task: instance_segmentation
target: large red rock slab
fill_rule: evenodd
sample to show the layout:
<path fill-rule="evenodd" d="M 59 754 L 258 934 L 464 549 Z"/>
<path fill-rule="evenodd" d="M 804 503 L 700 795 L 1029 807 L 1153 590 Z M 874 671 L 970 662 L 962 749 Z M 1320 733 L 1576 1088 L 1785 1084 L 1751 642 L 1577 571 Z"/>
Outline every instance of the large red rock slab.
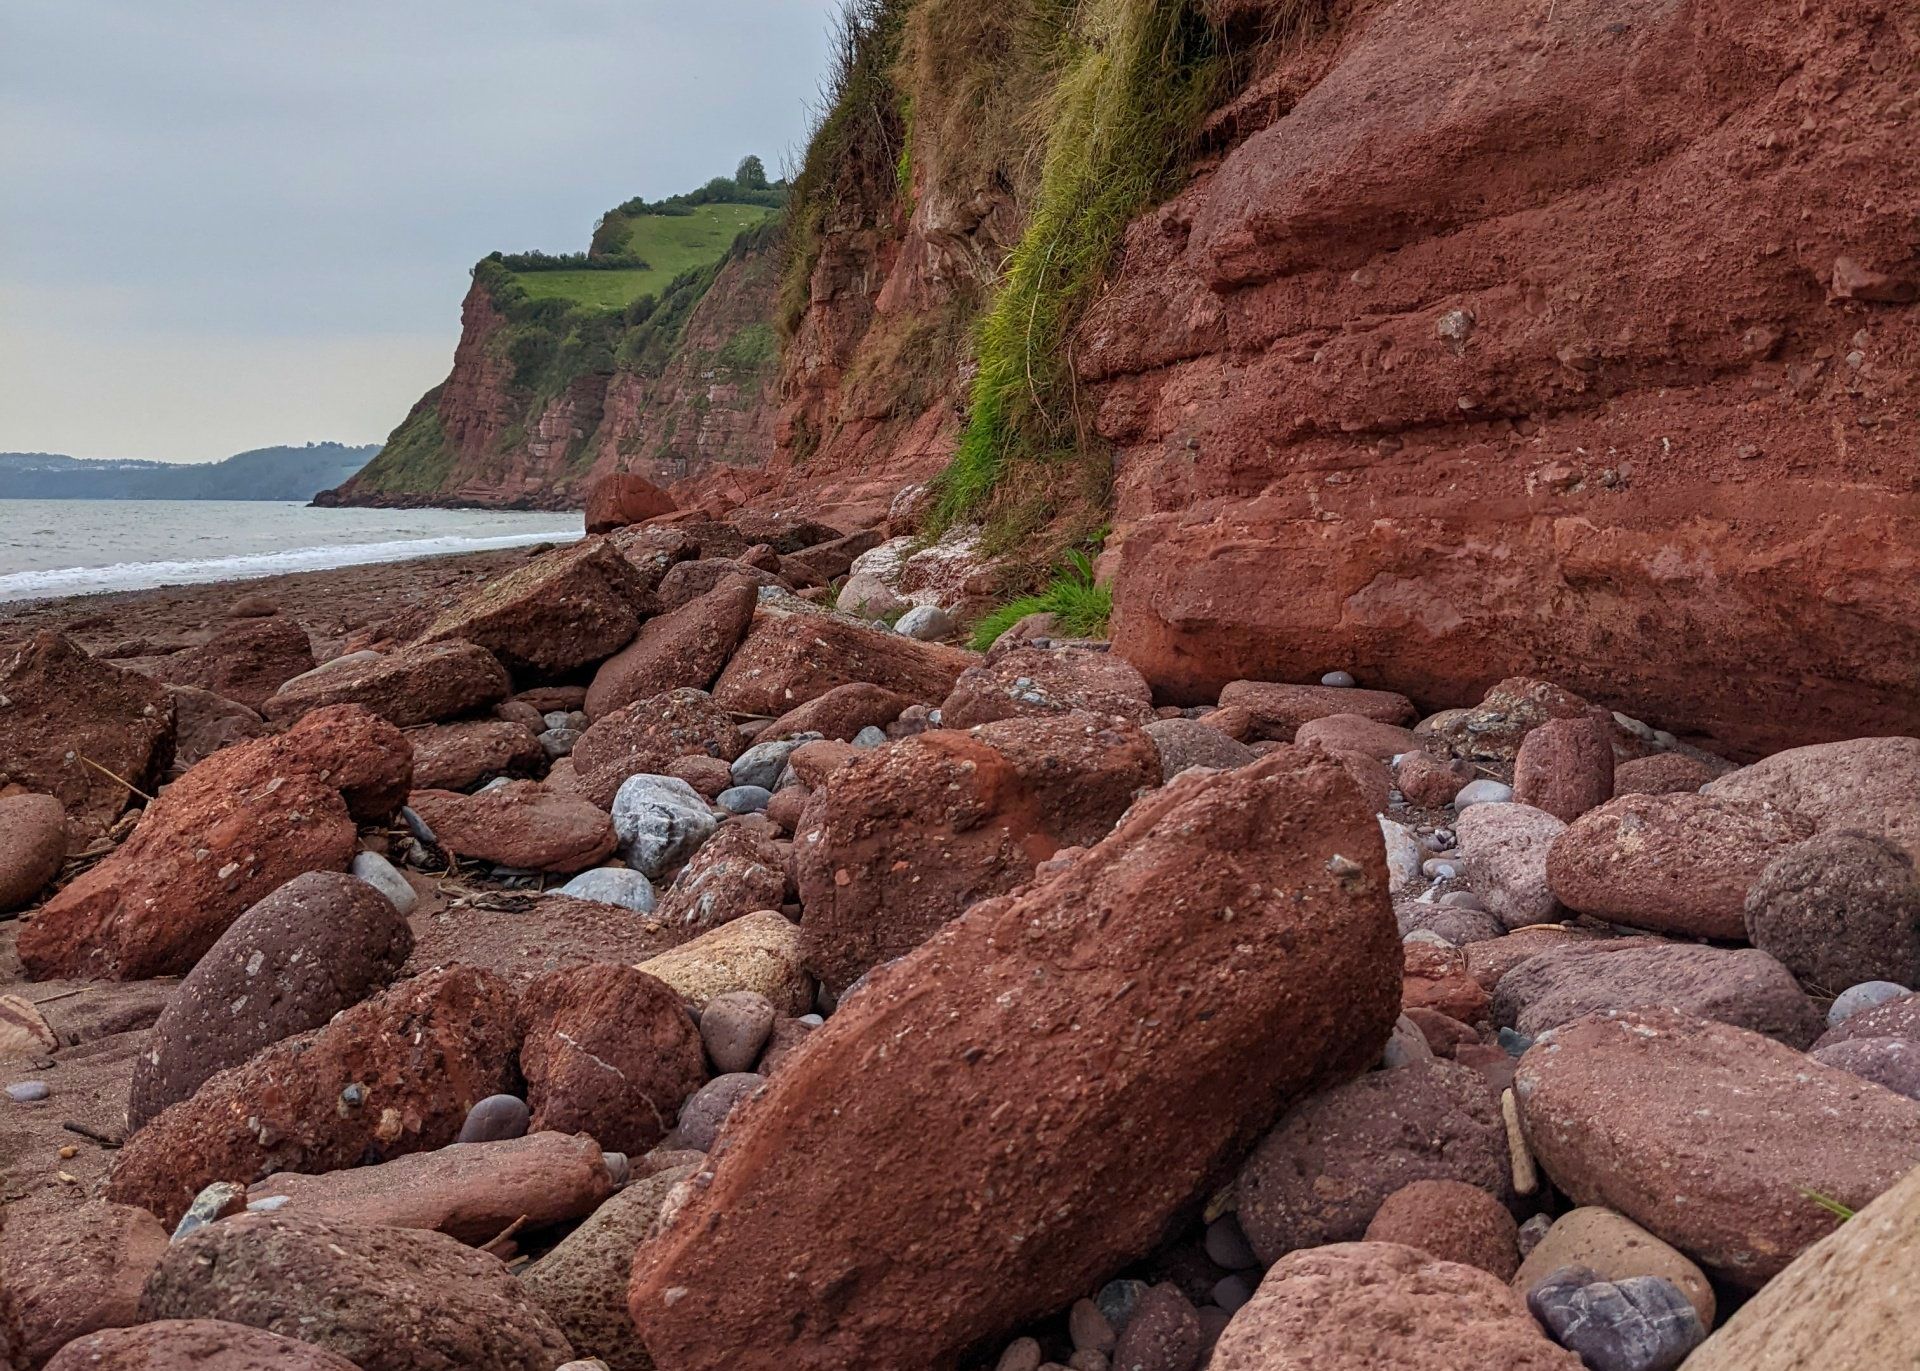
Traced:
<path fill-rule="evenodd" d="M 32 901 L 60 871 L 66 852 L 66 812 L 57 796 L 38 794 L 21 794 L 0 797 L 0 912 L 9 912 Z"/>
<path fill-rule="evenodd" d="M 1686 1253 L 1711 1273 L 1742 1289 L 1755 1290 L 1786 1267 L 1800 1251 L 1832 1230 L 1839 1221 L 1809 1191 L 1858 1211 L 1920 1162 L 1920 1104 L 1758 1034 L 1661 1008 L 1592 1015 L 1556 1029 L 1523 1056 L 1513 1083 L 1528 1144 L 1552 1182 L 1578 1204 L 1611 1207 Z"/>
<path fill-rule="evenodd" d="M 728 1123 L 713 1175 L 637 1261 L 630 1312 L 659 1370 L 948 1365 L 966 1348 L 1061 1306 L 1161 1240 L 1175 1217 L 1195 1212 L 1252 1139 L 1288 1103 L 1360 1070 L 1378 1055 L 1397 1012 L 1396 942 L 1377 827 L 1336 765 L 1287 750 L 1237 772 L 1182 778 L 1142 802 L 1120 828 L 1066 870 L 1022 894 L 981 904 L 853 995 Z"/>
<path fill-rule="evenodd" d="M 399 972 L 414 944 L 410 928 L 385 895 L 364 882 L 344 873 L 316 871 L 297 876 L 252 907 L 227 929 L 187 975 L 159 1015 L 146 1046 L 135 1061 L 128 1106 L 128 1129 L 137 1130 L 168 1105 L 187 1098 L 214 1073 L 243 1063 L 270 1044 L 325 1025 L 338 1012 L 385 988 Z"/>
<path fill-rule="evenodd" d="M 78 851 L 109 828 L 135 797 L 129 785 L 151 794 L 170 760 L 175 724 L 173 702 L 162 686 L 138 674 L 93 659 L 63 635 L 44 630 L 0 665 L 0 781 L 58 797 L 67 813 L 68 849 Z"/>
<path fill-rule="evenodd" d="M 534 1128 L 591 1134 L 603 1148 L 637 1156 L 651 1149 L 669 1132 L 683 1102 L 707 1081 L 700 1036 L 679 994 L 654 977 L 629 966 L 603 963 L 555 971 L 530 984 L 521 997 L 525 1032 L 520 1054 Z"/>
<path fill-rule="evenodd" d="M 1747 895 L 1773 858 L 1814 832 L 1811 821 L 1772 806 L 1697 794 L 1625 795 L 1587 812 L 1554 839 L 1547 855 L 1547 883 L 1553 895 L 1569 909 L 1611 922 L 1664 933 L 1744 942 Z"/>
<path fill-rule="evenodd" d="M 661 612 L 670 612 L 684 607 L 726 584 L 738 581 L 758 586 L 770 586 L 789 591 L 793 588 L 774 572 L 742 560 L 708 556 L 675 564 L 664 573 L 658 584 L 657 599 Z"/>
<path fill-rule="evenodd" d="M 515 893 L 436 911 L 421 907 L 411 918 L 416 943 L 405 973 L 414 976 L 431 969 L 463 965 L 486 969 L 519 987 L 560 968 L 600 962 L 640 963 L 686 940 L 687 931 L 625 907 L 553 893 L 541 895 Z"/>
<path fill-rule="evenodd" d="M 1465 704 L 1502 676 L 1542 675 L 1636 716 L 1691 727 L 1751 752 L 1839 736 L 1920 732 L 1910 664 L 1920 653 L 1920 510 L 1899 453 L 1920 382 L 1901 361 L 1920 338 L 1913 309 L 1834 292 L 1839 258 L 1914 287 L 1909 227 L 1894 206 L 1917 192 L 1904 124 L 1882 113 L 1909 95 L 1905 33 L 1889 61 L 1880 0 L 1826 7 L 1809 22 L 1786 0 L 1667 7 L 1557 4 L 1518 64 L 1507 44 L 1531 13 L 1521 0 L 1492 0 L 1467 12 L 1387 5 L 1348 15 L 1221 118 L 1220 163 L 1137 223 L 1073 344 L 1081 388 L 1116 456 L 1114 641 L 1160 690 L 1199 701 L 1238 674 L 1305 679 L 1335 664 L 1435 705 Z M 1817 82 L 1839 91 L 1805 130 L 1805 90 Z M 1870 189 L 1846 168 L 1899 167 Z"/>
<path fill-rule="evenodd" d="M 548 1312 L 582 1356 L 598 1356 L 615 1371 L 655 1371 L 627 1312 L 627 1294 L 635 1250 L 652 1235 L 669 1192 L 700 1169 L 684 1162 L 633 1180 L 551 1250 L 522 1272 L 521 1280 L 530 1295 Z"/>
<path fill-rule="evenodd" d="M 840 530 L 796 512 L 740 509 L 727 514 L 725 521 L 749 546 L 765 544 L 778 554 L 787 555 L 796 554 L 807 548 L 832 542 L 844 536 Z"/>
<path fill-rule="evenodd" d="M 1245 1161 L 1236 1184 L 1238 1221 L 1256 1252 L 1268 1264 L 1298 1249 L 1359 1239 L 1389 1195 L 1416 1181 L 1449 1180 L 1474 1185 L 1505 1200 L 1512 1197 L 1507 1140 L 1498 1104 L 1477 1071 L 1445 1060 L 1367 1074 L 1305 1100 L 1284 1115 Z"/>
<path fill-rule="evenodd" d="M 505 720 L 472 720 L 449 724 L 431 725 L 407 731 L 413 758 L 413 785 L 424 790 L 462 790 L 498 776 L 525 777 L 539 773 L 547 759 L 536 734 L 523 725 Z"/>
<path fill-rule="evenodd" d="M 129 1138 L 115 1160 L 107 1197 L 146 1208 L 172 1225 L 203 1186 L 220 1179 L 249 1183 L 278 1171 L 320 1172 L 435 1148 L 452 1141 L 474 1102 L 512 1086 L 518 1033 L 513 992 L 498 975 L 468 967 L 453 967 L 409 980 L 344 1011 L 319 1029 L 271 1045 L 243 1064 L 213 1075 L 190 1098 L 169 1107 Z"/>
<path fill-rule="evenodd" d="M 1250 680 L 1234 680 L 1218 692 L 1221 709 L 1244 709 L 1250 717 L 1256 738 L 1291 741 L 1300 726 L 1314 720 L 1348 714 L 1388 724 L 1404 724 L 1415 716 L 1409 700 L 1392 692 Z"/>
<path fill-rule="evenodd" d="M 916 700 L 944 699 L 961 673 L 979 660 L 978 654 L 939 644 L 924 643 L 836 615 L 761 604 L 746 637 L 714 686 L 714 698 L 721 707 L 738 713 L 779 716 L 840 686 L 855 683 L 874 684 Z"/>
<path fill-rule="evenodd" d="M 623 781 L 636 774 L 665 774 L 675 760 L 684 757 L 716 758 L 729 763 L 744 749 L 745 741 L 728 713 L 702 690 L 683 688 L 631 703 L 598 719 L 579 737 L 570 756 L 575 776 L 567 788 L 608 810 Z"/>
<path fill-rule="evenodd" d="M 809 968 L 836 994 L 869 968 L 912 949 L 948 921 L 981 899 L 1011 891 L 1059 848 L 1090 845 L 1106 835 L 1139 791 L 1160 781 L 1159 755 L 1141 730 L 1129 724 L 1081 714 L 998 722 L 967 732 L 936 729 L 857 756 L 826 774 L 804 813 L 795 840 L 795 875 L 804 911 L 802 929 Z"/>
<path fill-rule="evenodd" d="M 586 532 L 590 535 L 610 533 L 617 529 L 676 511 L 677 506 L 669 495 L 643 476 L 633 472 L 610 472 L 594 481 L 588 492 L 585 519 Z"/>
<path fill-rule="evenodd" d="M 22 1366 L 39 1367 L 71 1340 L 99 1330 L 123 1327 L 138 1322 L 140 1297 L 146 1279 L 167 1248 L 168 1232 L 153 1215 L 140 1208 L 95 1200 L 72 1206 L 45 1204 L 16 1209 L 0 1251 L 0 1282 L 10 1293 L 24 1338 L 20 1351 Z"/>
<path fill-rule="evenodd" d="M 433 790 L 414 791 L 410 806 L 427 823 L 440 843 L 454 853 L 524 870 L 569 874 L 595 866 L 613 852 L 616 840 L 610 816 L 592 803 L 532 781 L 511 781 L 471 795 Z"/>
<path fill-rule="evenodd" d="M 1303 746 L 1313 745 L 1331 752 L 1350 752 L 1384 762 L 1400 755 L 1420 751 L 1421 741 L 1410 729 L 1353 714 L 1338 714 L 1310 720 L 1296 730 L 1294 741 Z"/>
<path fill-rule="evenodd" d="M 1889 836 L 1920 863 L 1920 736 L 1862 738 L 1785 750 L 1713 781 L 1704 792 L 1725 800 L 1770 804 L 1795 812 L 1813 821 L 1820 830 L 1851 829 Z"/>
<path fill-rule="evenodd" d="M 1913 1362 L 1917 1349 L 1907 1282 L 1920 1253 L 1920 1172 L 1916 1170 L 1839 1228 L 1809 1249 L 1734 1314 L 1727 1324 L 1687 1359 L 1688 1371 L 1802 1371 L 1806 1368 L 1865 1371 Z"/>
<path fill-rule="evenodd" d="M 1581 1358 L 1551 1342 L 1504 1283 L 1488 1273 L 1399 1243 L 1366 1241 L 1335 1244 L 1290 1255 L 1268 1270 L 1250 1301 L 1235 1313 L 1212 1352 L 1209 1371 L 1289 1371 L 1295 1367 L 1324 1371 L 1479 1371 L 1498 1366 L 1504 1371 L 1582 1371 Z"/>
<path fill-rule="evenodd" d="M 1763 951 L 1624 938 L 1610 943 L 1577 942 L 1543 951 L 1505 972 L 1495 988 L 1491 1006 L 1492 1020 L 1530 1037 L 1597 1011 L 1658 1006 L 1748 1029 L 1804 1050 L 1820 1035 L 1825 1019 L 1785 966 Z"/>
<path fill-rule="evenodd" d="M 149 673 L 162 682 L 208 690 L 257 711 L 287 681 L 314 668 L 315 662 L 307 631 L 292 618 L 273 616 L 228 621 L 206 643 L 167 656 Z"/>
<path fill-rule="evenodd" d="M 23 964 L 36 979 L 141 979 L 188 971 L 238 914 L 281 883 L 307 871 L 343 871 L 355 851 L 356 828 L 337 790 L 309 774 L 295 773 L 220 793 L 167 798 L 152 807 L 130 840 L 105 861 L 64 888 L 22 928 L 17 946 Z"/>
<path fill-rule="evenodd" d="M 862 728 L 890 725 L 906 709 L 919 702 L 882 687 L 862 682 L 839 686 L 777 717 L 757 736 L 756 741 L 773 741 L 805 733 L 816 733 L 824 738 L 850 742 Z"/>
<path fill-rule="evenodd" d="M 175 779 L 222 748 L 264 736 L 272 730 L 255 710 L 213 692 L 189 686 L 168 685 L 168 692 L 173 700 L 176 720 L 175 743 L 168 779 Z"/>
<path fill-rule="evenodd" d="M 751 622 L 758 596 L 753 583 L 735 578 L 674 609 L 646 620 L 631 643 L 600 664 L 586 695 L 585 713 L 596 721 L 626 705 L 681 688 L 705 690 L 712 686 Z"/>
<path fill-rule="evenodd" d="M 635 635 L 649 601 L 648 589 L 625 557 L 605 538 L 591 537 L 548 553 L 487 585 L 434 620 L 420 637 L 422 644 L 461 639 L 487 648 L 517 677 L 556 677 L 596 664 L 619 650 Z"/>
<path fill-rule="evenodd" d="M 478 713 L 509 695 L 512 684 L 500 662 L 486 649 L 465 641 L 404 647 L 392 652 L 339 658 L 288 682 L 262 704 L 261 711 L 267 719 L 285 723 L 320 708 L 357 703 L 402 728 Z"/>
<path fill-rule="evenodd" d="M 46 903 L 20 932 L 17 951 L 32 976 L 43 979 L 56 976 L 134 979 L 186 972 L 241 913 L 287 881 L 308 871 L 344 871 L 357 841 L 354 819 L 386 818 L 398 807 L 411 775 L 411 753 L 397 729 L 357 707 L 314 712 L 287 733 L 224 749 L 173 784 L 145 813 L 129 841 Z"/>
<path fill-rule="evenodd" d="M 572 1356 L 571 1346 L 500 1261 L 442 1234 L 406 1228 L 374 1227 L 270 1214 L 244 1214 L 198 1229 L 172 1246 L 146 1287 L 142 1312 L 151 1319 L 214 1318 L 293 1336 L 339 1354 L 362 1371 L 551 1371 Z"/>
<path fill-rule="evenodd" d="M 65 1346 L 47 1365 L 47 1371 L 358 1371 L 352 1362 L 312 1343 L 221 1320 L 162 1320 L 82 1337 Z"/>
<path fill-rule="evenodd" d="M 844 536 L 804 548 L 781 558 L 782 574 L 790 579 L 799 575 L 823 585 L 848 575 L 858 556 L 879 546 L 885 540 L 879 529 L 862 529 Z"/>
<path fill-rule="evenodd" d="M 1634 793 L 1651 794 L 1698 791 L 1720 774 L 1697 758 L 1680 752 L 1664 752 L 1618 762 L 1615 768 L 1615 795 Z"/>
<path fill-rule="evenodd" d="M 963 672 L 940 708 L 944 727 L 963 729 L 1014 717 L 1036 717 L 1073 712 L 1120 718 L 1140 726 L 1154 720 L 1151 692 L 1137 670 L 1112 652 L 1062 646 L 1054 649 L 1016 648 Z"/>
<path fill-rule="evenodd" d="M 312 1175 L 292 1172 L 272 1175 L 247 1188 L 248 1205 L 271 1201 L 273 1212 L 362 1226 L 382 1226 L 437 1231 L 474 1246 L 487 1244 L 517 1222 L 533 1233 L 584 1218 L 615 1191 L 600 1141 L 587 1135 L 537 1130 L 526 1136 L 496 1141 L 458 1143 L 381 1163 Z"/>

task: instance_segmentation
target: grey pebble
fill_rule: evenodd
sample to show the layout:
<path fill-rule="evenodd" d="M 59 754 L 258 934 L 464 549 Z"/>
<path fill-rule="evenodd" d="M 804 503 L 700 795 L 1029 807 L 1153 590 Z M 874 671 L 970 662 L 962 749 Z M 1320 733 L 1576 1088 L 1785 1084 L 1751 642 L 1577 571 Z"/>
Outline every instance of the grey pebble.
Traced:
<path fill-rule="evenodd" d="M 172 1232 L 170 1241 L 177 1241 L 195 1230 L 246 1207 L 245 1200 L 245 1186 L 233 1181 L 216 1181 L 203 1188 L 196 1196 Z"/>
<path fill-rule="evenodd" d="M 937 606 L 921 605 L 910 609 L 897 620 L 894 626 L 896 633 L 921 641 L 936 641 L 946 638 L 958 630 L 958 624 L 949 612 Z"/>
<path fill-rule="evenodd" d="M 1213 1303 L 1229 1313 L 1236 1311 L 1250 1300 L 1254 1292 L 1254 1284 L 1245 1275 L 1235 1272 L 1215 1283 L 1210 1292 Z"/>
<path fill-rule="evenodd" d="M 349 870 L 351 875 L 376 889 L 389 900 L 401 915 L 411 912 L 418 902 L 417 894 L 401 873 L 381 854 L 363 850 L 353 857 Z"/>
<path fill-rule="evenodd" d="M 851 740 L 853 746 L 864 749 L 879 747 L 889 741 L 884 729 L 872 725 L 861 728 Z"/>
<path fill-rule="evenodd" d="M 1240 1271 L 1259 1266 L 1258 1258 L 1235 1216 L 1229 1212 L 1210 1223 L 1205 1231 L 1204 1248 L 1207 1256 L 1219 1266 L 1228 1271 Z"/>
<path fill-rule="evenodd" d="M 507 1140 L 524 1136 L 529 1126 L 530 1110 L 524 1101 L 512 1095 L 496 1094 L 482 1099 L 471 1106 L 455 1142 L 466 1143 Z"/>
<path fill-rule="evenodd" d="M 645 874 L 630 868 L 602 867 L 582 872 L 552 893 L 619 906 L 643 914 L 653 912 L 657 897 L 654 887 Z"/>
<path fill-rule="evenodd" d="M 1107 1282 L 1095 1296 L 1095 1304 L 1111 1325 L 1116 1336 L 1122 1333 L 1150 1288 L 1146 1282 L 1132 1279 L 1120 1279 Z"/>
<path fill-rule="evenodd" d="M 1323 686 L 1345 688 L 1353 687 L 1356 683 L 1354 677 L 1349 673 L 1343 670 L 1335 670 L 1322 675 L 1320 682 Z"/>
<path fill-rule="evenodd" d="M 1696 1309 L 1674 1283 L 1661 1277 L 1639 1276 L 1608 1282 L 1588 1267 L 1566 1267 L 1550 1274 L 1527 1291 L 1526 1305 L 1557 1343 L 1578 1355 L 1591 1371 L 1674 1371 L 1707 1336 Z"/>
<path fill-rule="evenodd" d="M 732 814 L 740 815 L 764 812 L 772 797 L 771 791 L 757 785 L 736 785 L 722 791 L 716 798 L 715 804 Z"/>
<path fill-rule="evenodd" d="M 421 843 L 437 846 L 437 839 L 431 828 L 411 807 L 403 806 L 400 811 L 400 817 L 411 835 Z"/>
<path fill-rule="evenodd" d="M 822 734 L 809 732 L 774 741 L 756 744 L 745 751 L 731 764 L 730 775 L 734 786 L 758 786 L 770 792 L 778 787 L 781 775 L 792 752 L 807 742 L 820 740 Z"/>
<path fill-rule="evenodd" d="M 44 1081 L 25 1081 L 7 1085 L 4 1092 L 9 1099 L 16 1103 L 30 1103 L 46 1100 L 52 1093 Z"/>
<path fill-rule="evenodd" d="M 1828 1013 L 1827 1022 L 1829 1027 L 1837 1026 L 1851 1015 L 1889 1000 L 1911 993 L 1908 988 L 1889 981 L 1868 981 L 1849 987 L 1834 1000 Z"/>
<path fill-rule="evenodd" d="M 1456 811 L 1481 803 L 1506 803 L 1513 799 L 1513 789 L 1505 784 L 1486 777 L 1470 782 L 1457 793 L 1453 803 Z"/>

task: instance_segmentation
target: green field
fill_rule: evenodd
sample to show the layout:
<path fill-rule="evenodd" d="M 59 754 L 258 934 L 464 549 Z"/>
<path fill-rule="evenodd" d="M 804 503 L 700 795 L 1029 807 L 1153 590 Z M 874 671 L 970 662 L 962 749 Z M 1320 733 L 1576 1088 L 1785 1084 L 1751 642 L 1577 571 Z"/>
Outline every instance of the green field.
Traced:
<path fill-rule="evenodd" d="M 626 248 L 650 265 L 644 270 L 570 270 L 513 272 L 514 280 L 534 299 L 560 298 L 595 309 L 618 309 L 644 294 L 658 294 L 680 273 L 718 260 L 740 232 L 758 225 L 779 211 L 761 206 L 721 203 L 695 205 L 687 215 L 645 215 L 633 217 Z"/>

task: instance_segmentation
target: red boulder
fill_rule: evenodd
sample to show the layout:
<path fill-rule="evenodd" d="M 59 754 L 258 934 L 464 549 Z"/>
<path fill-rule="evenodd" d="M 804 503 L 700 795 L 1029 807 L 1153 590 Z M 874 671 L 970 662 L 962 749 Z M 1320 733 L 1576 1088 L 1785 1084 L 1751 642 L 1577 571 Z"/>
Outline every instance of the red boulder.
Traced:
<path fill-rule="evenodd" d="M 677 507 L 667 493 L 639 474 L 628 472 L 611 472 L 595 481 L 589 491 L 585 516 L 586 532 L 590 535 L 609 533 L 617 529 L 673 512 Z"/>
<path fill-rule="evenodd" d="M 1352 1075 L 1378 1057 L 1397 1012 L 1397 947 L 1378 828 L 1337 766 L 1287 750 L 1236 772 L 1185 776 L 1142 802 L 1120 828 L 1063 872 L 1020 895 L 981 903 L 851 997 L 729 1122 L 712 1175 L 637 1260 L 629 1308 L 659 1371 L 787 1371 L 949 1365 L 968 1347 L 1058 1309 L 1162 1240 L 1173 1220 L 1210 1196 L 1254 1137 L 1291 1101 Z"/>

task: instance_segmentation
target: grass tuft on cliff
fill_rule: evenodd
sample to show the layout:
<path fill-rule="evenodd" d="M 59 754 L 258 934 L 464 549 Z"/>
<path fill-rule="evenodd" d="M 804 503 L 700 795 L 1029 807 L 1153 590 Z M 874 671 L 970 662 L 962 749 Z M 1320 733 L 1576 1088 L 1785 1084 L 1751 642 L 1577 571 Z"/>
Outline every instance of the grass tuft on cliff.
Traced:
<path fill-rule="evenodd" d="M 970 632 L 970 647 L 983 653 L 1020 620 L 1037 613 L 1053 614 L 1060 634 L 1078 638 L 1105 638 L 1112 610 L 1112 586 L 1095 581 L 1092 559 L 1085 551 L 1074 549 L 1067 553 L 1066 563 L 1039 593 L 1020 597 L 998 607 L 977 621 Z"/>
<path fill-rule="evenodd" d="M 1081 0 L 1060 28 L 1043 170 L 1024 234 L 1007 261 L 1002 284 L 976 331 L 977 364 L 967 426 L 952 462 L 937 480 L 934 528 L 987 516 L 991 544 L 1010 545 L 1048 522 L 1063 490 L 1103 490 L 1105 460 L 1085 421 L 1074 384 L 1070 335 L 1106 273 L 1128 221 L 1176 187 L 1196 131 L 1223 86 L 1227 67 L 1222 41 L 1195 0 Z M 1051 470 L 1070 465 L 1086 468 L 1078 475 Z"/>

